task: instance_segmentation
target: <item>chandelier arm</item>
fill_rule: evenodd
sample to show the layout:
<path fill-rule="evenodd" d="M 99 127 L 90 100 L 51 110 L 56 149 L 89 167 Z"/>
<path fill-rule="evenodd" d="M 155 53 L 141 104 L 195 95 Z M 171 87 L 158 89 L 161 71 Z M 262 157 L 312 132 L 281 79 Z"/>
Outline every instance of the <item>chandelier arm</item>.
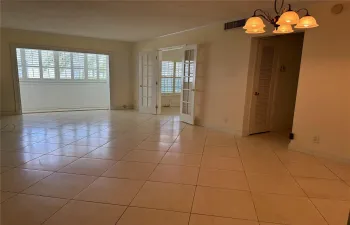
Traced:
<path fill-rule="evenodd" d="M 264 19 L 268 22 L 270 23 L 272 22 L 268 19 L 270 18 L 268 18 L 264 15 L 256 15 L 254 16 L 260 17 Z"/>
<path fill-rule="evenodd" d="M 263 16 L 263 18 L 268 21 L 270 22 L 271 18 L 269 14 L 268 14 L 264 11 L 261 9 L 257 9 L 254 11 L 254 15 L 252 16 L 262 16 L 262 15 L 258 15 L 255 13 L 260 12 L 264 15 Z"/>
<path fill-rule="evenodd" d="M 284 4 L 284 0 L 282 0 L 282 3 L 279 10 L 278 15 L 281 15 L 282 13 L 283 8 Z"/>
<path fill-rule="evenodd" d="M 304 16 L 310 16 L 308 9 L 304 8 L 300 8 L 302 9 L 298 9 L 296 12 L 298 13 L 303 10 L 307 11 L 306 12 L 306 15 Z"/>
<path fill-rule="evenodd" d="M 284 0 L 282 0 L 281 5 L 279 10 L 277 10 L 277 1 L 279 0 L 275 0 L 274 3 L 274 9 L 276 13 L 276 14 L 280 15 L 280 13 L 282 9 L 284 4 Z"/>

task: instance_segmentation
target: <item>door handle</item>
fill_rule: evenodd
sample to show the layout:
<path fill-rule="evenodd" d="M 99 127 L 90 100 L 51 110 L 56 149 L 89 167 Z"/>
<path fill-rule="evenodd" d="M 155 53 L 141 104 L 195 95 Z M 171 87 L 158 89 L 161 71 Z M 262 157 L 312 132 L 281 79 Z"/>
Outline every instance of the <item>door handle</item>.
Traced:
<path fill-rule="evenodd" d="M 255 92 L 254 94 L 255 96 L 259 96 L 260 93 L 259 92 Z"/>

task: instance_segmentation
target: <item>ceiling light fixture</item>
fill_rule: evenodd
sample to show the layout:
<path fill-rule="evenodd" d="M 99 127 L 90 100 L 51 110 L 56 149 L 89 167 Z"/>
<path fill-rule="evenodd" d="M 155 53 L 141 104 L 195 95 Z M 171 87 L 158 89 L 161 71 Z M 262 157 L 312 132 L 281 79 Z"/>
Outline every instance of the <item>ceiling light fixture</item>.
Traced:
<path fill-rule="evenodd" d="M 275 30 L 274 29 L 273 33 L 280 34 L 290 33 L 294 32 L 292 25 L 295 25 L 295 28 L 305 29 L 318 27 L 318 25 L 315 18 L 311 16 L 306 8 L 298 9 L 300 10 L 293 11 L 290 4 L 288 4 L 288 8 L 284 8 L 284 0 L 280 0 L 280 5 L 279 10 L 277 6 L 278 4 L 278 0 L 275 0 L 274 5 L 274 9 L 277 15 L 273 17 L 269 13 L 264 11 L 260 9 L 255 10 L 253 16 L 248 19 L 243 29 L 245 29 L 247 34 L 258 34 L 266 32 L 264 29 L 265 25 L 262 19 L 267 21 L 274 26 Z M 303 11 L 307 13 L 301 18 L 299 18 L 298 12 Z"/>

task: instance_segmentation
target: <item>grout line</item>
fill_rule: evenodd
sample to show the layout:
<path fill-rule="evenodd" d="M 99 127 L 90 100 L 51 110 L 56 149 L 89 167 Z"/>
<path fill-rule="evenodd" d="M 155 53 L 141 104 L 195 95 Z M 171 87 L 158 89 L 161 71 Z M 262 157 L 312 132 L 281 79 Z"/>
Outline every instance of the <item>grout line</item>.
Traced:
<path fill-rule="evenodd" d="M 155 169 L 160 165 L 162 165 L 161 160 L 164 158 L 165 154 L 162 157 L 162 158 L 157 164 L 153 170 L 153 172 L 149 174 L 148 180 L 145 181 L 143 185 L 130 203 L 126 208 L 123 213 L 127 210 L 128 207 L 144 208 L 148 208 L 147 207 L 143 207 L 131 206 L 130 205 L 132 202 L 136 197 L 143 187 L 147 181 L 151 182 L 155 182 L 149 180 L 150 176 L 154 173 Z M 162 125 L 160 127 L 155 129 L 155 131 L 152 131 L 153 133 L 148 134 L 148 137 L 144 139 L 143 140 L 141 143 L 145 141 L 152 135 L 160 135 L 159 133 L 155 133 L 155 132 L 159 132 L 161 129 L 161 127 L 166 126 L 166 124 L 173 120 L 169 119 L 170 117 L 166 120 L 167 121 L 163 123 L 163 120 L 159 120 L 160 122 L 158 122 Z M 153 118 L 154 119 L 157 119 L 157 117 L 153 116 L 149 116 L 148 118 L 144 120 L 142 118 L 142 122 L 138 122 L 136 127 L 145 126 L 143 125 L 148 122 L 145 121 L 153 121 Z M 195 168 L 199 168 L 199 171 L 197 177 L 197 182 L 195 186 L 195 190 L 192 202 L 192 205 L 190 215 L 191 217 L 191 214 L 198 214 L 196 213 L 192 213 L 192 211 L 195 195 L 197 186 L 201 186 L 202 185 L 198 185 L 198 182 L 200 173 L 200 168 L 202 167 L 197 167 Z M 317 211 L 318 211 L 317 207 L 314 205 L 310 199 L 310 198 L 301 187 L 298 183 L 293 175 L 291 175 L 290 171 L 286 168 L 288 172 L 293 179 L 301 189 L 306 195 L 310 202 L 313 204 Z M 87 153 L 83 156 L 78 156 L 76 160 L 66 165 L 67 166 L 72 163 L 79 159 L 83 158 L 88 154 L 105 145 L 110 142 L 107 142 L 107 143 Z M 246 171 L 245 172 L 245 169 L 242 171 L 239 172 L 244 172 L 246 177 L 249 188 L 249 191 L 251 194 L 252 197 L 252 192 L 250 188 L 250 184 L 249 184 Z M 171 146 L 175 143 L 179 143 L 175 141 L 177 140 L 177 139 L 184 130 L 186 127 L 186 126 L 180 130 L 182 131 L 178 133 L 177 137 Z M 57 173 L 64 173 L 62 172 L 56 171 L 41 179 L 37 182 L 35 184 L 46 178 L 51 175 Z M 100 177 L 104 177 L 102 172 L 102 174 L 97 177 L 93 182 L 84 189 L 81 192 L 85 190 Z M 95 120 L 93 124 L 103 123 L 104 120 L 101 117 L 101 120 L 96 121 Z M 285 167 L 286 167 L 277 154 L 274 150 L 272 150 L 274 153 L 284 166 Z M 235 143 L 237 147 L 239 156 L 240 156 L 240 150 L 238 146 L 236 138 L 235 139 Z M 53 155 L 49 153 L 51 153 L 54 151 L 50 151 L 52 152 L 41 154 L 43 154 L 37 158 L 40 158 L 41 156 L 48 155 Z M 116 163 L 107 169 L 105 172 L 112 167 L 118 162 L 123 160 L 114 160 L 112 161 L 116 161 Z M 88 138 L 93 135 L 99 132 L 96 132 L 96 133 L 88 135 L 89 136 L 83 137 L 80 139 L 87 138 Z M 241 162 L 243 167 L 244 167 L 244 165 L 241 157 L 237 157 L 239 158 Z M 126 131 L 123 133 L 130 135 L 130 131 Z M 328 169 L 333 173 L 334 173 L 332 170 L 325 165 L 324 166 Z M 26 169 L 28 168 L 20 168 L 19 166 L 13 167 L 16 168 L 22 169 Z M 61 208 L 54 213 L 51 217 L 56 213 L 62 208 L 65 206 L 62 206 Z M 171 211 L 173 210 L 157 209 L 155 210 L 160 210 Z M 205 143 L 206 143 L 208 135 L 206 133 Z M 22 192 L 34 185 L 34 184 L 30 186 L 22 191 Z M 201 157 L 201 162 L 204 154 L 202 152 Z M 256 211 L 255 205 L 253 200 L 252 198 L 253 205 L 254 203 L 255 213 Z M 35 158 L 31 160 L 27 162 L 25 163 L 27 163 L 33 160 L 38 159 L 36 158 Z M 60 115 L 62 119 L 64 119 L 64 115 Z M 116 178 L 119 179 L 129 179 L 127 178 Z M 72 199 L 65 203 L 68 204 Z M 166 153 L 170 152 L 169 149 L 166 152 L 165 150 Z M 186 166 L 184 165 L 175 165 L 178 166 Z M 341 181 L 343 179 L 341 179 L 335 174 Z M 116 140 L 116 137 L 115 139 L 111 139 L 111 141 L 114 140 Z M 70 145 L 72 144 L 67 144 L 63 146 Z M 166 165 L 173 165 L 171 164 L 163 164 Z M 162 183 L 169 183 L 167 182 L 159 182 Z M 84 201 L 82 200 L 74 200 L 77 201 Z M 319 212 L 322 217 L 324 218 L 322 214 Z M 29 168 L 27 169 L 30 170 L 34 170 Z M 17 192 L 15 196 L 19 195 L 18 194 Z M 109 129 L 107 128 L 103 129 L 105 130 Z M 42 170 L 36 170 L 39 171 L 44 171 Z M 27 194 L 25 193 L 19 193 L 22 194 Z M 99 202 L 99 203 L 104 204 L 104 203 Z M 154 120 L 154 121 L 157 121 L 159 121 L 158 120 Z M 215 188 L 219 188 L 217 187 L 212 187 Z M 119 218 L 119 220 L 122 216 L 122 215 Z M 176 122 L 178 121 L 174 121 L 172 122 Z M 60 127 L 62 126 L 58 126 L 56 127 Z M 68 173 L 66 174 L 70 174 L 72 173 Z M 90 176 L 92 175 L 88 175 L 86 176 Z M 132 179 L 130 180 L 134 180 L 136 179 Z M 46 196 L 44 197 L 48 197 L 50 196 Z M 326 223 L 329 223 L 326 221 L 325 219 Z M 205 146 L 204 144 L 203 149 Z M 63 166 L 61 169 L 64 168 Z M 48 115 L 47 115 L 48 117 L 50 116 Z M 110 123 L 112 122 L 110 121 L 109 121 Z M 54 150 L 55 151 L 59 149 Z M 111 115 L 113 114 L 108 114 Z M 85 126 L 88 127 L 90 126 Z M 78 174 L 81 175 L 83 174 Z M 242 191 L 244 190 L 239 190 Z M 79 193 L 78 196 L 80 193 L 79 191 Z M 241 218 L 236 218 L 239 219 Z"/>
<path fill-rule="evenodd" d="M 66 202 L 66 204 L 65 204 L 57 210 L 54 213 L 41 223 L 42 224 L 43 224 L 47 221 L 57 213 L 64 207 L 70 203 L 70 202 L 74 200 L 74 198 L 84 191 L 85 190 L 95 182 L 98 178 L 97 178 L 92 182 L 87 186 L 88 187 L 82 189 L 82 191 L 81 189 L 77 195 L 76 195 L 71 199 Z"/>
<path fill-rule="evenodd" d="M 349 183 L 345 180 L 343 179 L 334 172 L 333 171 L 330 167 L 329 169 L 329 165 L 328 167 L 324 162 L 323 164 L 327 169 L 331 171 L 331 173 L 332 173 L 341 181 L 346 185 L 350 187 L 350 181 Z"/>
<path fill-rule="evenodd" d="M 240 147 L 239 147 L 237 142 L 236 137 L 234 137 L 236 146 L 237 148 L 240 161 L 243 168 L 243 172 L 244 172 L 247 184 L 248 184 L 250 196 L 251 196 L 251 200 L 253 204 L 255 212 L 255 214 L 257 221 L 260 221 L 258 217 L 258 215 L 256 205 L 254 201 L 253 194 L 251 190 L 250 181 L 249 183 L 248 177 L 246 171 L 246 169 L 241 156 L 241 152 Z"/>
<path fill-rule="evenodd" d="M 123 213 L 122 213 L 118 219 L 115 224 L 117 224 L 119 220 L 123 217 L 124 214 L 131 205 L 132 203 L 141 191 L 142 189 L 150 178 L 156 169 L 159 165 L 162 160 L 166 154 L 166 152 L 158 162 L 156 166 L 155 166 L 153 170 L 148 177 L 147 180 L 145 180 L 143 184 L 135 195 L 130 202 Z M 171 145 L 168 150 L 169 150 L 172 145 Z M 124 158 L 126 155 L 123 157 Z M 144 140 L 146 140 L 145 138 Z"/>
<path fill-rule="evenodd" d="M 200 162 L 200 166 L 198 168 L 198 173 L 195 185 L 194 195 L 193 196 L 192 203 L 191 207 L 190 214 L 188 222 L 188 225 L 190 225 L 191 217 L 192 211 L 193 213 L 193 208 L 196 194 L 198 185 L 199 178 L 201 170 L 202 161 L 204 153 L 205 145 L 205 144 L 207 140 L 207 132 L 206 134 L 203 147 L 202 146 L 203 150 L 201 156 Z"/>
<path fill-rule="evenodd" d="M 285 168 L 288 172 L 291 177 L 298 186 L 304 193 L 309 202 L 312 204 L 321 217 L 323 218 L 325 222 L 329 225 L 328 221 L 326 219 L 316 206 L 312 201 L 309 196 L 306 192 L 300 185 L 297 181 L 296 179 L 291 173 L 287 167 L 280 158 L 277 153 L 273 150 L 272 150 L 273 152 L 277 157 L 281 163 Z"/>

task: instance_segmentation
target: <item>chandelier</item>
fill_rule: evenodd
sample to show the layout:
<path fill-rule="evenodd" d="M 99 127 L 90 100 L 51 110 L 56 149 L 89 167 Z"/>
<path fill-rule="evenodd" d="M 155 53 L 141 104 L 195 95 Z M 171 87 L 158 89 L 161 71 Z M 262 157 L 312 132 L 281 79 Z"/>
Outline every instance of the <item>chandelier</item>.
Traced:
<path fill-rule="evenodd" d="M 277 6 L 278 4 L 276 0 L 274 2 L 274 9 L 277 15 L 273 17 L 269 13 L 264 11 L 261 9 L 255 9 L 253 16 L 248 19 L 244 27 L 246 33 L 251 34 L 258 34 L 265 33 L 264 27 L 266 27 L 262 19 L 266 20 L 268 22 L 273 25 L 275 29 L 274 29 L 273 33 L 280 34 L 290 33 L 294 32 L 292 25 L 295 25 L 294 28 L 301 29 L 305 29 L 314 28 L 319 26 L 317 23 L 315 18 L 309 14 L 309 11 L 305 8 L 294 11 L 291 8 L 291 4 L 288 4 L 288 8 L 284 8 L 284 0 L 281 1 L 279 8 Z M 306 14 L 302 17 L 300 19 L 298 13 L 299 13 L 304 10 Z"/>

